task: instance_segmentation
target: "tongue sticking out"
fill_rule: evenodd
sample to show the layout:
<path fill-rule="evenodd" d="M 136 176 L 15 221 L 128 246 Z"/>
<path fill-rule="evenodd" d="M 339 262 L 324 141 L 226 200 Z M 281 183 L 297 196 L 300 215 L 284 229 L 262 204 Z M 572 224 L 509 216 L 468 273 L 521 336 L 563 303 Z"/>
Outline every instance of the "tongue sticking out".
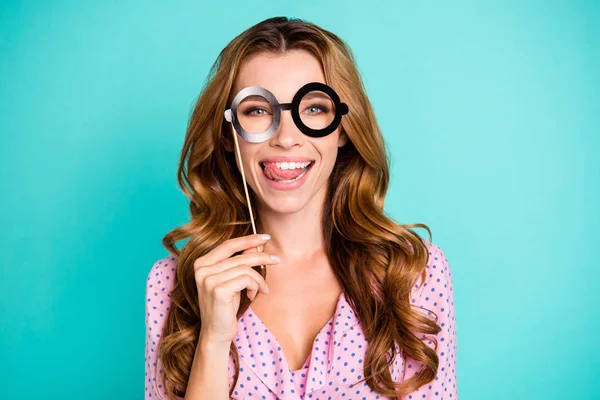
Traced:
<path fill-rule="evenodd" d="M 272 163 L 267 163 L 264 169 L 264 173 L 269 179 L 273 180 L 277 179 L 282 180 L 288 180 L 293 179 L 299 176 L 305 169 L 298 168 L 294 169 L 281 170 L 283 169 L 278 168 Z"/>

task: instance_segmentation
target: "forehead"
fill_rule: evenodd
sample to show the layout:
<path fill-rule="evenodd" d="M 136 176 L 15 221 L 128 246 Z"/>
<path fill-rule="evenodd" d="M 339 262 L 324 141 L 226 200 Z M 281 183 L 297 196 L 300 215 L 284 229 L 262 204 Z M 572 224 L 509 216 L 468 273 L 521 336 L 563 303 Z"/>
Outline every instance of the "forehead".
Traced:
<path fill-rule="evenodd" d="M 308 82 L 318 82 L 325 83 L 324 76 L 320 62 L 311 54 L 304 50 L 294 50 L 283 54 L 278 54 L 262 52 L 247 58 L 240 67 L 233 89 L 233 96 L 242 89 L 249 86 L 260 86 L 272 92 L 280 102 L 290 102 L 297 91 Z"/>

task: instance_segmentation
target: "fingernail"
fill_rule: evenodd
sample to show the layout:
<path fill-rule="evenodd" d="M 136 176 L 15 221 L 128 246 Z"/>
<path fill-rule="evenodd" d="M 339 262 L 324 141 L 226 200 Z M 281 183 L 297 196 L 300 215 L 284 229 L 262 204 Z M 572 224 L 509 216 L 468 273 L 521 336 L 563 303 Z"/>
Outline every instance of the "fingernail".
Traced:
<path fill-rule="evenodd" d="M 271 255 L 270 258 L 278 262 L 282 262 L 282 259 L 276 255 Z"/>
<path fill-rule="evenodd" d="M 265 286 L 266 294 L 270 293 L 269 292 L 269 289 L 267 284 L 265 282 Z"/>
<path fill-rule="evenodd" d="M 268 240 L 272 237 L 268 234 L 261 234 L 260 236 L 259 234 L 259 239 L 262 240 Z"/>

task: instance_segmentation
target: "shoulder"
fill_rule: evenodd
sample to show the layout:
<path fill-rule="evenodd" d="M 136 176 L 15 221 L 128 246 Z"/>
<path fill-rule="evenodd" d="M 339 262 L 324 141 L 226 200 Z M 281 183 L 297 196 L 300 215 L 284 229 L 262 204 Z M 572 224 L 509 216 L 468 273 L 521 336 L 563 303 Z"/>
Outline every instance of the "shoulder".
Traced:
<path fill-rule="evenodd" d="M 440 297 L 444 297 L 444 293 L 452 292 L 452 275 L 447 258 L 441 247 L 432 242 L 424 240 L 428 253 L 428 260 L 426 266 L 426 273 L 424 282 L 420 276 L 418 281 L 413 287 L 411 295 L 412 298 L 411 303 L 421 304 L 430 301 L 430 298 Z"/>
<path fill-rule="evenodd" d="M 177 260 L 174 256 L 170 255 L 155 261 L 147 275 L 146 290 L 147 305 L 149 310 L 166 310 L 170 304 L 170 294 L 173 287 L 176 270 Z"/>
<path fill-rule="evenodd" d="M 444 273 L 449 272 L 448 262 L 445 254 L 441 247 L 431 242 L 424 240 L 424 242 L 428 251 L 428 258 L 427 267 L 438 272 Z M 429 272 L 434 272 L 433 270 Z"/>

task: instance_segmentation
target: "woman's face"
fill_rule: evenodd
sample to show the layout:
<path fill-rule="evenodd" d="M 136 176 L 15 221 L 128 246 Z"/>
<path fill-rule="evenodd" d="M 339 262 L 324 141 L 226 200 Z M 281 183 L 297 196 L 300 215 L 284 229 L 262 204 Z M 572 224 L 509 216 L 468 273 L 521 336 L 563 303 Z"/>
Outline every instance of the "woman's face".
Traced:
<path fill-rule="evenodd" d="M 237 137 L 247 183 L 254 191 L 261 204 L 278 213 L 292 213 L 303 209 L 313 198 L 322 199 L 326 193 L 328 180 L 336 160 L 338 149 L 346 143 L 347 138 L 345 134 L 341 134 L 341 125 L 332 133 L 323 137 L 311 137 L 306 135 L 295 125 L 290 111 L 282 111 L 280 123 L 274 135 L 262 143 L 251 143 L 238 136 Z M 320 62 L 305 50 L 295 50 L 282 55 L 276 55 L 272 53 L 259 53 L 246 60 L 241 66 L 234 84 L 233 96 L 247 86 L 260 86 L 272 92 L 280 103 L 290 103 L 295 93 L 305 84 L 311 82 L 325 82 Z M 284 157 L 314 161 L 303 176 L 294 183 L 276 182 L 267 177 L 272 176 L 268 171 L 280 172 L 281 164 L 268 164 L 264 171 L 262 164 L 265 160 Z M 235 151 L 232 135 L 234 128 L 230 123 L 231 131 L 226 133 L 224 144 L 228 151 Z M 315 108 L 310 110 L 301 112 L 314 112 Z M 236 154 L 236 162 L 241 170 Z M 291 174 L 289 168 L 286 173 Z"/>

